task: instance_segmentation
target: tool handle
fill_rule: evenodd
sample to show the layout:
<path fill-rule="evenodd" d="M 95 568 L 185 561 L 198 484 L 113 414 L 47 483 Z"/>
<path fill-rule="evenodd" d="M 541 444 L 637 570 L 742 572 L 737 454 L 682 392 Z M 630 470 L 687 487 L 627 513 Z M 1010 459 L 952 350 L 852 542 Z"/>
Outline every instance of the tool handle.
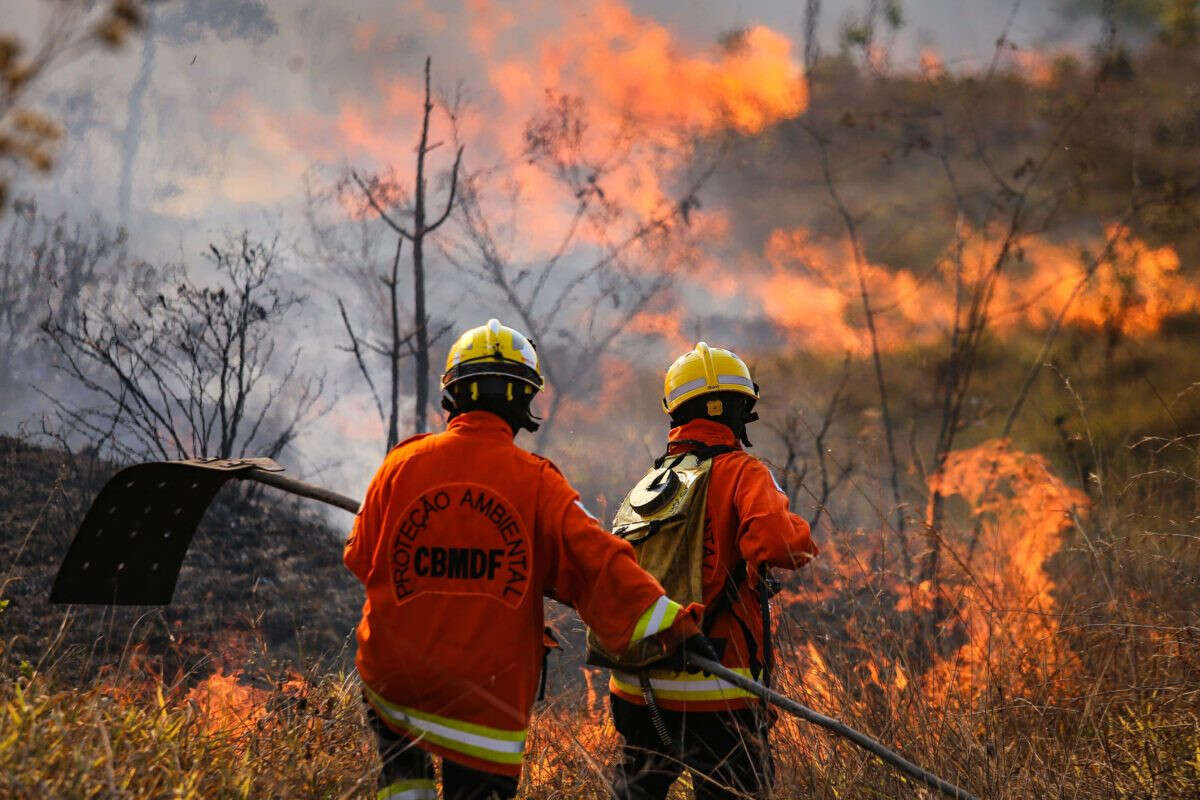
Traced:
<path fill-rule="evenodd" d="M 947 782 L 890 750 L 875 740 L 834 719 L 813 710 L 725 667 L 713 659 L 689 653 L 688 658 L 689 663 L 725 680 L 805 720 L 846 738 L 921 782 L 956 800 L 978 800 L 975 796 Z M 236 472 L 236 477 L 256 481 L 290 493 L 335 506 L 356 514 L 360 507 L 360 503 L 344 495 L 258 468 Z"/>
<path fill-rule="evenodd" d="M 240 479 L 246 479 L 265 484 L 284 491 L 331 505 L 345 510 L 356 515 L 360 507 L 359 501 L 333 491 L 284 476 L 278 473 L 257 469 L 237 471 L 234 476 Z"/>
<path fill-rule="evenodd" d="M 733 671 L 711 659 L 688 653 L 688 663 L 723 679 L 807 721 L 831 731 L 849 740 L 914 778 L 956 800 L 978 800 L 975 796 L 945 781 L 887 748 L 877 741 L 849 727 L 837 720 L 817 712 L 750 679 Z"/>

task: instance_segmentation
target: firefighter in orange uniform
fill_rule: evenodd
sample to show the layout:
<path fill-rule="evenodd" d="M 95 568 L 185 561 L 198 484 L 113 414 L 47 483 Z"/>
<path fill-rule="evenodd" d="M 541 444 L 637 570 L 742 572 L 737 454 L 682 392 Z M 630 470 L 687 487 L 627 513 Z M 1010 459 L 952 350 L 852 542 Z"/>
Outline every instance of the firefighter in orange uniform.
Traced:
<path fill-rule="evenodd" d="M 745 426 L 758 418 L 753 409 L 759 390 L 744 362 L 733 353 L 701 343 L 673 363 L 666 373 L 663 405 L 671 420 L 667 454 L 695 451 L 712 460 L 705 508 L 702 583 L 705 611 L 701 627 L 726 667 L 766 683 L 771 665 L 767 603 L 767 568 L 799 569 L 818 553 L 805 520 L 789 512 L 789 502 L 766 466 L 741 448 L 749 445 Z M 767 796 L 774 775 L 766 737 L 768 721 L 765 709 L 754 696 L 715 677 L 696 672 L 651 669 L 648 684 L 659 709 L 647 706 L 639 677 L 614 670 L 610 684 L 613 721 L 625 742 L 614 776 L 614 795 L 621 800 L 662 800 L 685 767 L 691 770 L 697 800 Z"/>
<path fill-rule="evenodd" d="M 450 350 L 441 388 L 449 420 L 446 431 L 412 437 L 391 450 L 371 483 L 344 550 L 344 563 L 365 584 L 366 598 L 357 632 L 357 668 L 383 761 L 378 800 L 437 800 L 432 754 L 442 758 L 445 800 L 502 800 L 515 796 L 530 713 L 543 663 L 543 593 L 570 605 L 616 652 L 651 636 L 662 640 L 665 649 L 697 632 L 698 609 L 686 611 L 665 596 L 659 583 L 638 567 L 630 547 L 603 530 L 553 464 L 514 445 L 517 431 L 537 428 L 528 404 L 543 384 L 534 347 L 522 334 L 493 320 L 462 335 Z"/>

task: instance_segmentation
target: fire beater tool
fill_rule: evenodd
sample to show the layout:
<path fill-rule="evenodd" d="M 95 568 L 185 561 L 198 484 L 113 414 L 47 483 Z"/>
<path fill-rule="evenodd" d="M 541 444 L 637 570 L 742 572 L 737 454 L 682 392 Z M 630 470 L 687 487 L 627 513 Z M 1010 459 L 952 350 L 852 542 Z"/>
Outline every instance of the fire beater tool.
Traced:
<path fill-rule="evenodd" d="M 87 513 L 61 565 L 49 598 L 54 603 L 118 605 L 166 605 L 171 601 L 185 554 L 201 518 L 221 487 L 230 480 L 250 480 L 357 514 L 360 503 L 344 495 L 280 475 L 284 468 L 269 458 L 205 459 L 144 463 L 121 470 L 103 487 Z M 897 769 L 956 800 L 977 800 L 974 796 L 900 756 L 877 741 L 729 669 L 714 660 L 688 652 L 689 664 L 719 677 L 792 714 L 851 741 Z"/>
<path fill-rule="evenodd" d="M 115 605 L 169 605 L 184 558 L 200 520 L 220 488 L 231 479 L 250 480 L 357 513 L 359 502 L 334 492 L 280 475 L 283 467 L 268 458 L 206 459 L 144 463 L 121 470 L 103 487 L 87 513 L 61 565 L 49 598 L 56 603 Z"/>

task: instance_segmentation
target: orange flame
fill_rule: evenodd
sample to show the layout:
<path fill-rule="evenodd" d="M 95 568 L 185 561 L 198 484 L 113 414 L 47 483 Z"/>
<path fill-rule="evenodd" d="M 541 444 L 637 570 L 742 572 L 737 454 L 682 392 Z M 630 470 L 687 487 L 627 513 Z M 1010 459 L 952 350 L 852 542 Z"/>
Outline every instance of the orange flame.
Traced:
<path fill-rule="evenodd" d="M 1063 545 L 1063 533 L 1090 507 L 1089 497 L 1053 474 L 1044 456 L 1019 452 L 1006 440 L 991 440 L 968 450 L 952 452 L 939 472 L 929 479 L 931 493 L 945 497 L 959 495 L 970 504 L 975 541 L 966 549 L 971 580 L 965 591 L 972 596 L 960 605 L 968 640 L 955 659 L 940 661 L 925 679 L 930 686 L 955 684 L 966 693 L 979 690 L 986 672 L 1001 658 L 1033 660 L 1037 666 L 1026 667 L 1031 674 L 1054 668 L 1050 661 L 1067 657 L 1047 645 L 1059 628 L 1052 613 L 1054 582 L 1044 565 Z"/>
<path fill-rule="evenodd" d="M 992 674 L 1016 675 L 1032 684 L 1052 676 L 1058 681 L 1076 673 L 1070 652 L 1055 644 L 1058 627 L 1054 611 L 1054 581 L 1047 569 L 1047 561 L 1063 547 L 1065 533 L 1089 507 L 1088 497 L 1055 475 L 1044 457 L 1015 450 L 1007 441 L 994 440 L 949 455 L 941 471 L 929 479 L 931 516 L 935 496 L 943 505 L 937 528 L 930 528 L 930 541 L 939 541 L 944 557 L 937 579 L 910 583 L 889 566 L 879 570 L 876 553 L 864 553 L 861 546 L 875 537 L 858 537 L 859 545 L 845 546 L 836 539 L 824 546 L 819 564 L 778 596 L 782 606 L 803 617 L 810 608 L 843 609 L 827 630 L 835 643 L 827 651 L 815 639 L 800 643 L 795 658 L 782 656 L 781 685 L 832 711 L 867 702 L 872 695 L 898 702 L 898 693 L 916 690 L 931 698 L 972 697 L 985 690 Z M 868 585 L 880 604 L 860 611 L 862 589 Z M 914 640 L 909 629 L 921 631 L 928 650 L 909 650 Z M 894 642 L 879 641 L 894 632 Z"/>
<path fill-rule="evenodd" d="M 456 123 L 477 162 L 497 158 L 514 165 L 510 173 L 524 200 L 522 212 L 523 243 L 553 248 L 575 202 L 562 203 L 557 187 L 537 166 L 526 163 L 527 123 L 546 108 L 547 97 L 578 101 L 579 137 L 570 145 L 585 162 L 612 165 L 618 152 L 620 165 L 605 173 L 604 195 L 643 218 L 659 213 L 670 197 L 663 180 L 686 161 L 695 138 L 727 129 L 749 135 L 776 121 L 802 114 L 807 104 L 807 88 L 786 36 L 759 25 L 728 37 L 721 48 L 691 53 L 663 25 L 633 12 L 619 0 L 600 0 L 559 15 L 543 6 L 528 14 L 484 0 L 468 3 L 469 38 L 493 92 L 479 99 L 479 114 L 461 114 Z M 373 79 L 385 100 L 344 100 L 335 123 L 322 125 L 324 135 L 294 133 L 294 146 L 326 159 L 331 149 L 352 157 L 408 168 L 414 136 L 415 126 L 421 103 L 419 76 L 378 74 Z M 433 137 L 440 141 L 449 138 L 443 119 L 434 119 Z M 356 28 L 356 44 L 374 32 Z M 538 39 L 530 46 L 531 31 Z"/>
<path fill-rule="evenodd" d="M 945 72 L 945 68 L 940 54 L 933 47 L 924 47 L 920 50 L 919 57 L 919 68 L 921 75 L 927 79 L 935 79 L 944 76 Z"/>
<path fill-rule="evenodd" d="M 1010 253 L 995 282 L 989 324 L 998 332 L 1010 332 L 1022 326 L 1043 328 L 1065 310 L 1064 322 L 1085 327 L 1101 327 L 1134 337 L 1154 334 L 1170 315 L 1200 310 L 1200 287 L 1180 273 L 1180 258 L 1170 246 L 1152 247 L 1123 230 L 1110 227 L 1105 234 L 1112 244 L 1110 255 L 1091 263 L 1080 245 L 1056 244 L 1033 236 L 1023 240 Z M 854 253 L 847 241 L 816 238 L 803 229 L 775 230 L 767 241 L 765 257 L 771 272 L 745 275 L 741 289 L 756 301 L 765 315 L 806 347 L 829 351 L 864 352 L 867 346 Z M 954 325 L 953 287 L 957 270 L 968 285 L 979 283 L 992 270 L 1000 254 L 999 237 L 969 232 L 963 243 L 961 261 L 957 254 L 944 258 L 933 275 L 922 277 L 906 269 L 893 269 L 868 262 L 861 265 L 862 275 L 876 318 L 881 348 L 888 350 L 934 340 Z M 1104 250 L 1104 245 L 1089 241 L 1086 249 L 1094 253 Z"/>
<path fill-rule="evenodd" d="M 549 88 L 574 94 L 584 92 L 616 119 L 630 119 L 659 131 L 679 125 L 704 134 L 728 126 L 742 133 L 755 133 L 774 120 L 795 116 L 806 107 L 807 94 L 797 66 L 791 61 L 789 39 L 763 26 L 754 26 L 728 39 L 724 51 L 712 56 L 684 56 L 667 28 L 635 13 L 617 0 L 599 0 L 584 14 L 573 14 L 562 34 L 543 42 L 535 82 Z M 504 94 L 505 83 L 493 81 Z M 506 62 L 510 69 L 518 62 Z"/>
<path fill-rule="evenodd" d="M 1060 56 L 1045 51 L 1029 49 L 1013 49 L 1008 51 L 1011 72 L 1027 83 L 1040 87 L 1046 87 L 1053 83 L 1055 75 L 1055 62 Z"/>
<path fill-rule="evenodd" d="M 207 732 L 239 732 L 251 729 L 266 716 L 269 692 L 239 683 L 239 672 L 228 674 L 219 668 L 213 674 L 190 690 L 185 700 L 195 705 L 200 713 L 200 722 Z"/>
<path fill-rule="evenodd" d="M 959 495 L 969 503 L 979 525 L 977 575 L 984 576 L 995 586 L 1006 588 L 1006 597 L 1046 610 L 1051 606 L 1053 582 L 1044 569 L 1045 562 L 1061 547 L 1063 531 L 1072 525 L 1072 515 L 1085 510 L 1091 504 L 1086 494 L 1067 485 L 1051 471 L 1045 457 L 1016 451 L 1007 440 L 991 440 L 970 449 L 951 453 L 941 471 L 930 478 L 930 490 L 943 496 Z"/>

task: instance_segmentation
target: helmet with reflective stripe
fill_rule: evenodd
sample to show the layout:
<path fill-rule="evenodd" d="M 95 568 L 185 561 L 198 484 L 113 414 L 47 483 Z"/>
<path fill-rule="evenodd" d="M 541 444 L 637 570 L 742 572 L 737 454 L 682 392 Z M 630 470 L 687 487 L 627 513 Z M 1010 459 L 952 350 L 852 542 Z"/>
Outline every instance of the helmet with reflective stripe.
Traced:
<path fill-rule="evenodd" d="M 691 399 L 716 392 L 729 392 L 740 393 L 756 400 L 759 396 L 758 386 L 753 380 L 747 365 L 734 353 L 726 349 L 712 348 L 704 342 L 698 342 L 694 349 L 680 356 L 667 370 L 664 383 L 663 407 L 665 412 L 670 413 Z"/>
<path fill-rule="evenodd" d="M 440 386 L 445 390 L 464 380 L 492 376 L 516 380 L 526 385 L 525 395 L 532 395 L 543 387 L 544 381 L 540 371 L 537 353 L 531 341 L 517 330 L 502 324 L 497 319 L 490 319 L 487 324 L 465 331 L 450 349 Z"/>

